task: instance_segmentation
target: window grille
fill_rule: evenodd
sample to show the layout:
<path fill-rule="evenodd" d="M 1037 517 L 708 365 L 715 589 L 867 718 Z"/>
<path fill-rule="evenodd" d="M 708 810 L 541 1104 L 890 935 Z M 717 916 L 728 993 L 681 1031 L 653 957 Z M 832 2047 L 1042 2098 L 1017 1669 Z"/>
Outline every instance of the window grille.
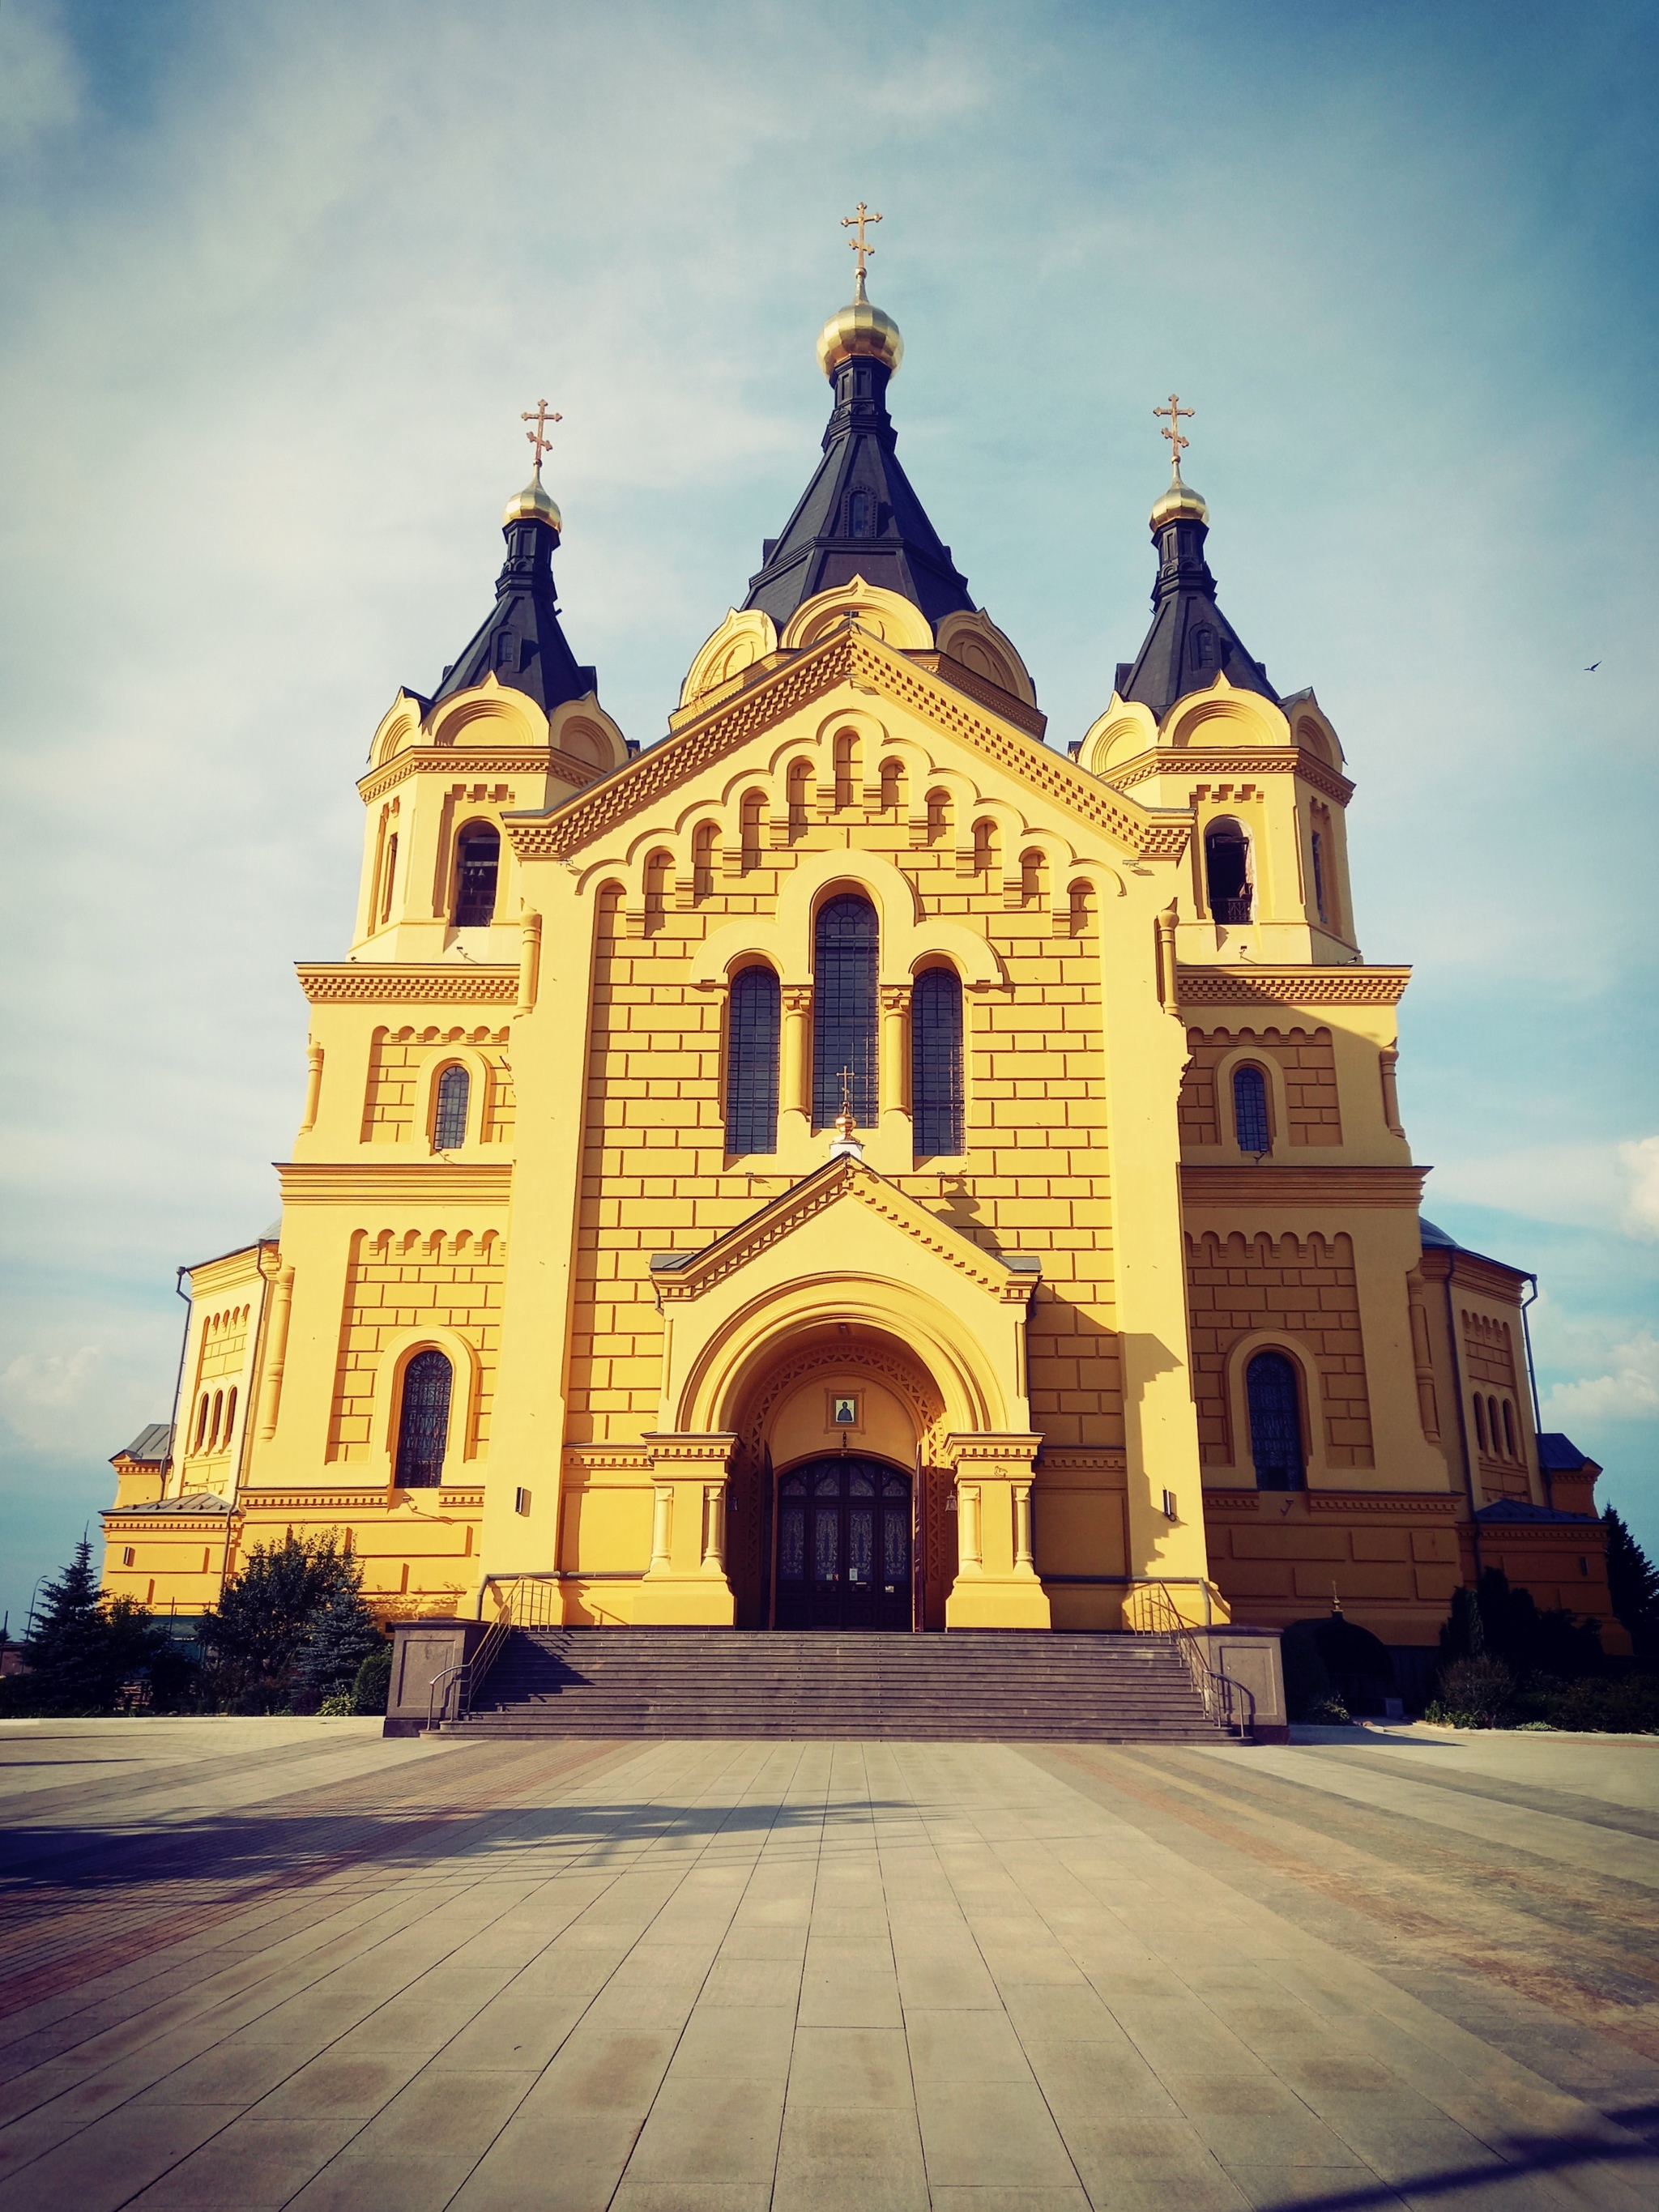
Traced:
<path fill-rule="evenodd" d="M 444 1068 L 438 1079 L 433 1136 L 433 1150 L 441 1152 L 461 1148 L 465 1142 L 470 1094 L 470 1074 L 465 1068 L 457 1065 Z"/>
<path fill-rule="evenodd" d="M 396 1484 L 404 1488 L 436 1486 L 440 1483 L 447 1443 L 453 1371 L 446 1355 L 434 1348 L 417 1352 L 404 1369 L 396 1468 Z"/>
<path fill-rule="evenodd" d="M 1235 1071 L 1232 1082 L 1236 1137 L 1240 1152 L 1265 1156 L 1272 1149 L 1265 1076 L 1261 1069 L 1246 1066 Z"/>
<path fill-rule="evenodd" d="M 459 842 L 457 902 L 453 925 L 458 927 L 486 927 L 494 921 L 500 857 L 500 833 L 485 828 L 465 832 Z"/>
<path fill-rule="evenodd" d="M 1249 848 L 1246 835 L 1236 821 L 1224 819 L 1212 823 L 1205 835 L 1206 887 L 1212 920 L 1236 926 L 1251 920 L 1252 887 L 1249 879 Z"/>
<path fill-rule="evenodd" d="M 1305 1486 L 1305 1468 L 1296 1373 L 1290 1359 L 1281 1353 L 1264 1351 L 1250 1360 L 1246 1377 L 1253 1459 L 1259 1488 L 1293 1491 Z"/>
<path fill-rule="evenodd" d="M 780 987 L 777 976 L 769 967 L 755 966 L 741 970 L 732 984 L 728 1029 L 726 1148 L 729 1154 L 775 1152 L 779 1088 Z"/>
<path fill-rule="evenodd" d="M 920 1157 L 960 1154 L 964 1147 L 964 1105 L 962 991 L 959 978 L 952 969 L 939 967 L 925 969 L 915 983 L 912 1004 L 912 1099 L 915 1152 Z"/>
<path fill-rule="evenodd" d="M 851 1071 L 852 1111 L 856 1127 L 872 1127 L 878 1113 L 877 1004 L 878 927 L 873 908 L 862 897 L 848 894 L 829 901 L 819 911 L 815 930 L 813 1127 L 829 1128 L 842 1109 L 843 1068 Z"/>

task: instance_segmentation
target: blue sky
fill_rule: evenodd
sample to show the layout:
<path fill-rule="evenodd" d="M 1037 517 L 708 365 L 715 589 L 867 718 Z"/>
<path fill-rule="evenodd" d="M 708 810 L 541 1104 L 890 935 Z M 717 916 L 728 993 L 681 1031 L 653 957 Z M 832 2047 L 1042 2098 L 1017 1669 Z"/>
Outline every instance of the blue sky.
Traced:
<path fill-rule="evenodd" d="M 1181 391 L 1224 608 L 1283 691 L 1312 683 L 1347 744 L 1359 934 L 1369 957 L 1416 963 L 1402 1021 L 1401 1095 L 1434 1219 L 1541 1275 L 1534 1332 L 1545 1415 L 1607 1464 L 1605 1490 L 1659 1553 L 1659 1101 L 1654 1035 L 1656 125 L 1659 19 L 1648 5 L 629 5 L 0 1 L 1 733 L 9 757 L 5 1272 L 0 1295 L 0 1600 L 13 1613 L 109 1495 L 108 1453 L 170 1405 L 180 1316 L 173 1272 L 265 1226 L 302 1097 L 305 1017 L 289 963 L 344 949 L 357 878 L 356 773 L 397 684 L 428 690 L 490 604 L 501 501 L 525 474 L 519 411 L 546 392 L 564 414 L 548 475 L 568 521 L 559 577 L 570 640 L 631 736 L 659 735 L 690 654 L 734 599 L 807 478 L 826 410 L 811 342 L 851 271 L 837 218 L 862 197 L 884 211 L 871 286 L 908 341 L 893 398 L 905 463 L 977 596 L 1023 648 L 1059 744 L 1085 729 L 1144 631 L 1151 570 L 1144 518 L 1164 475 L 1152 403 Z"/>

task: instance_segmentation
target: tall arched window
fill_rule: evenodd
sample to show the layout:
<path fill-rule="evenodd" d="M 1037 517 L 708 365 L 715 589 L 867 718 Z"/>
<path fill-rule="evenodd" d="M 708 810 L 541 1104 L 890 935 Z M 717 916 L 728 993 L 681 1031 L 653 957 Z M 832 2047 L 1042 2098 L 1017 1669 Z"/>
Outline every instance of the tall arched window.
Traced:
<path fill-rule="evenodd" d="M 1502 1414 L 1506 1456 L 1512 1460 L 1517 1457 L 1515 1445 L 1513 1424 L 1510 1402 L 1506 1399 L 1502 1405 Z"/>
<path fill-rule="evenodd" d="M 1323 842 L 1321 831 L 1316 830 L 1311 833 L 1312 872 L 1317 917 L 1322 924 L 1328 918 L 1324 864 Z"/>
<path fill-rule="evenodd" d="M 458 1064 L 444 1068 L 438 1079 L 432 1140 L 433 1151 L 441 1152 L 461 1148 L 465 1142 L 470 1094 L 470 1077 L 467 1070 Z"/>
<path fill-rule="evenodd" d="M 1237 925 L 1248 922 L 1251 917 L 1252 889 L 1249 876 L 1249 845 L 1245 832 L 1236 820 L 1223 818 L 1210 823 L 1204 839 L 1206 890 L 1212 918 L 1218 922 Z"/>
<path fill-rule="evenodd" d="M 1488 1400 L 1488 1411 L 1492 1453 L 1494 1456 L 1503 1456 L 1500 1439 L 1498 1404 L 1494 1397 Z"/>
<path fill-rule="evenodd" d="M 204 1443 L 210 1403 L 210 1395 L 204 1392 L 201 1397 L 198 1413 L 193 1449 L 198 1452 L 202 1450 Z"/>
<path fill-rule="evenodd" d="M 228 1395 L 222 1437 L 223 1447 L 229 1449 L 234 1426 L 238 1395 L 237 1388 L 232 1387 Z"/>
<path fill-rule="evenodd" d="M 729 1012 L 726 1096 L 726 1148 L 730 1154 L 775 1152 L 779 1090 L 780 990 L 778 977 L 769 967 L 755 966 L 742 969 L 732 982 Z"/>
<path fill-rule="evenodd" d="M 1259 1488 L 1291 1491 L 1305 1486 L 1305 1468 L 1297 1376 L 1291 1361 L 1283 1353 L 1267 1350 L 1251 1358 L 1246 1377 L 1253 1459 Z"/>
<path fill-rule="evenodd" d="M 214 1395 L 212 1418 L 208 1445 L 209 1452 L 216 1451 L 219 1445 L 223 1402 L 223 1394 L 222 1390 Z"/>
<path fill-rule="evenodd" d="M 742 799 L 740 812 L 740 836 L 741 866 L 743 872 L 747 872 L 759 867 L 762 858 L 762 830 L 765 801 L 760 792 L 750 792 Z"/>
<path fill-rule="evenodd" d="M 1272 1150 L 1266 1079 L 1261 1069 L 1247 1065 L 1236 1069 L 1232 1080 L 1235 1132 L 1239 1150 L 1261 1157 Z"/>
<path fill-rule="evenodd" d="M 404 1370 L 398 1426 L 395 1480 L 403 1488 L 437 1486 L 441 1479 L 447 1437 L 453 1379 L 451 1363 L 441 1352 L 428 1348 L 414 1355 Z"/>
<path fill-rule="evenodd" d="M 1478 1445 L 1480 1450 L 1485 1453 L 1488 1449 L 1484 1401 L 1480 1395 L 1476 1394 L 1474 1400 L 1474 1405 Z"/>
<path fill-rule="evenodd" d="M 915 1152 L 918 1157 L 961 1153 L 964 1147 L 964 1107 L 962 992 L 958 975 L 948 967 L 926 969 L 915 980 L 912 1001 L 912 1102 Z"/>
<path fill-rule="evenodd" d="M 474 825 L 463 831 L 459 841 L 456 903 L 453 925 L 458 927 L 483 927 L 492 923 L 495 915 L 500 856 L 500 833 L 489 825 Z"/>
<path fill-rule="evenodd" d="M 699 825 L 694 833 L 692 851 L 693 861 L 693 896 L 698 902 L 713 896 L 715 854 L 718 830 L 716 824 L 706 823 Z"/>
<path fill-rule="evenodd" d="M 828 901 L 818 911 L 815 931 L 813 1012 L 814 1018 L 813 1127 L 830 1127 L 842 1109 L 844 1070 L 850 1072 L 853 1115 L 857 1127 L 872 1127 L 878 1114 L 878 925 L 874 909 L 866 899 L 849 893 Z"/>

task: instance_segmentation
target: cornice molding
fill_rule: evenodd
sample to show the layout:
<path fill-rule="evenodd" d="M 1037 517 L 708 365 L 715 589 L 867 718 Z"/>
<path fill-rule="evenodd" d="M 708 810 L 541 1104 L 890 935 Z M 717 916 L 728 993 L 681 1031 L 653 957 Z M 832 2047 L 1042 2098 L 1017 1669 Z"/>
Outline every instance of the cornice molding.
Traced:
<path fill-rule="evenodd" d="M 851 624 L 822 643 L 795 656 L 644 750 L 623 769 L 544 817 L 508 817 L 504 826 L 520 860 L 565 860 L 663 799 L 666 794 L 845 682 L 905 707 L 1100 831 L 1121 849 L 1144 859 L 1176 859 L 1184 851 L 1191 829 L 1190 815 L 1172 822 L 1168 809 L 1154 814 L 1127 801 L 1026 733 L 969 704 L 966 692 Z"/>
<path fill-rule="evenodd" d="M 1127 1454 L 1122 1448 L 1054 1447 L 1045 1443 L 1040 1451 L 1036 1468 L 1040 1476 L 1102 1473 L 1121 1476 L 1127 1474 Z"/>
<path fill-rule="evenodd" d="M 358 788 L 366 803 L 381 797 L 415 774 L 441 774 L 462 781 L 480 775 L 556 775 L 579 789 L 592 783 L 608 772 L 552 746 L 477 747 L 447 745 L 410 747 L 359 778 Z"/>
<path fill-rule="evenodd" d="M 595 1445 L 566 1446 L 562 1454 L 562 1466 L 566 1474 L 588 1480 L 596 1475 L 625 1475 L 647 1480 L 651 1474 L 652 1456 L 647 1448 L 642 1445 Z"/>
<path fill-rule="evenodd" d="M 185 1533 L 198 1536 L 210 1527 L 216 1534 L 240 1525 L 242 1507 L 234 1504 L 228 1514 L 203 1510 L 193 1512 L 162 1513 L 152 1507 L 115 1507 L 101 1510 L 100 1519 L 107 1527 L 125 1523 L 141 1532 Z"/>
<path fill-rule="evenodd" d="M 1244 966 L 1228 968 L 1177 965 L 1176 980 L 1182 1009 L 1202 1006 L 1280 1006 L 1296 1008 L 1343 1005 L 1395 1006 L 1402 998 L 1413 972 L 1409 967 L 1377 967 L 1358 963 L 1298 967 Z"/>
<path fill-rule="evenodd" d="M 1137 755 L 1101 778 L 1115 787 L 1125 790 L 1160 776 L 1187 776 L 1236 781 L 1242 776 L 1291 773 L 1346 807 L 1352 798 L 1356 786 L 1309 750 L 1292 746 L 1281 750 L 1210 748 L 1150 750 Z"/>
<path fill-rule="evenodd" d="M 1183 1164 L 1180 1170 L 1182 1201 L 1190 1206 L 1222 1206 L 1281 1210 L 1314 1206 L 1401 1208 L 1417 1210 L 1430 1169 L 1413 1166 L 1352 1166 L 1207 1165 Z"/>
<path fill-rule="evenodd" d="M 296 973 L 309 1003 L 513 1005 L 517 1002 L 520 975 L 519 964 L 349 963 L 296 963 Z"/>
<path fill-rule="evenodd" d="M 1015 1269 L 985 1252 L 861 1161 L 845 1158 L 798 1185 L 678 1267 L 653 1267 L 652 1283 L 664 1305 L 693 1301 L 813 1219 L 839 1203 L 860 1204 L 943 1260 L 960 1275 L 1002 1304 L 1025 1305 L 1041 1278 L 1037 1270 Z"/>
<path fill-rule="evenodd" d="M 511 1199 L 513 1170 L 511 1164 L 460 1164 L 434 1157 L 423 1160 L 392 1163 L 277 1163 L 281 1194 L 284 1202 L 336 1203 L 378 1207 L 394 1203 L 507 1206 Z"/>
<path fill-rule="evenodd" d="M 1310 1514 L 1320 1516 L 1358 1514 L 1368 1516 L 1404 1516 L 1407 1517 L 1455 1520 L 1459 1501 L 1454 1494 L 1361 1492 L 1304 1492 Z"/>

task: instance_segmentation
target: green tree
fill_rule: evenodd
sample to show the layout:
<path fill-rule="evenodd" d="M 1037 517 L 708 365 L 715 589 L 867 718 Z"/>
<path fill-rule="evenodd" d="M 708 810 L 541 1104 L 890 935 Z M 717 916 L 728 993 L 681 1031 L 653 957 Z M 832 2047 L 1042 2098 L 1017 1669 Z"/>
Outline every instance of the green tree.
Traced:
<path fill-rule="evenodd" d="M 357 1587 L 358 1570 L 349 1555 L 337 1551 L 331 1537 L 294 1538 L 279 1544 L 255 1545 L 201 1625 L 200 1639 L 209 1652 L 208 1694 L 222 1709 L 256 1714 L 286 1710 L 295 1685 L 296 1662 L 318 1617 L 343 1589 Z"/>
<path fill-rule="evenodd" d="M 295 1656 L 293 1671 L 295 1686 L 308 1703 L 350 1693 L 364 1661 L 385 1645 L 385 1635 L 361 1595 L 361 1570 L 348 1556 L 341 1581 L 319 1605 Z"/>
<path fill-rule="evenodd" d="M 95 1715 L 112 1711 L 126 1683 L 144 1677 L 167 1639 L 144 1607 L 128 1597 L 104 1598 L 93 1569 L 89 1540 L 83 1535 L 61 1576 L 46 1585 L 33 1626 L 22 1650 L 27 1673 L 10 1679 L 7 1702 L 12 1710 L 56 1717 Z"/>
<path fill-rule="evenodd" d="M 1637 1657 L 1659 1658 L 1659 1572 L 1614 1508 L 1608 1505 L 1602 1516 L 1607 1535 L 1607 1566 L 1613 1613 L 1631 1635 Z"/>

